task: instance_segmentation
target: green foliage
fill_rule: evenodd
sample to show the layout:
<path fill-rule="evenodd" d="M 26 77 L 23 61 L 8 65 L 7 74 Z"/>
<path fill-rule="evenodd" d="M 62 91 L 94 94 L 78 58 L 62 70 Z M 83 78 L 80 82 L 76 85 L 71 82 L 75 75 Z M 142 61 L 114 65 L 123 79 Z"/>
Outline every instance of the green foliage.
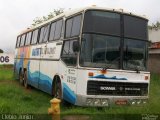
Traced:
<path fill-rule="evenodd" d="M 148 25 L 148 29 L 152 30 L 153 29 L 157 30 L 160 29 L 160 22 L 158 20 L 154 25 L 152 22 L 152 25 Z"/>
<path fill-rule="evenodd" d="M 0 65 L 0 83 L 2 81 L 9 80 L 13 80 L 14 79 L 13 70 L 13 65 Z"/>
<path fill-rule="evenodd" d="M 10 82 L 4 82 L 0 84 L 0 113 L 4 113 L 21 114 L 29 113 L 36 114 L 47 114 L 47 109 L 50 105 L 49 100 L 52 98 L 49 95 L 42 92 L 40 92 L 36 90 L 26 90 L 17 83 L 17 81 L 14 81 Z"/>
<path fill-rule="evenodd" d="M 3 53 L 4 52 L 1 48 L 0 51 L 0 53 Z"/>
<path fill-rule="evenodd" d="M 52 13 L 51 11 L 47 16 L 40 17 L 36 17 L 35 21 L 34 19 L 33 22 L 32 26 L 35 26 L 48 20 L 55 17 L 56 16 L 62 13 L 63 13 L 64 9 L 62 8 L 58 9 L 54 9 Z"/>
<path fill-rule="evenodd" d="M 33 88 L 27 89 L 21 86 L 17 80 L 14 80 L 12 76 L 13 70 L 7 68 L 5 72 L 2 71 L 6 69 L 0 69 L 0 113 L 24 114 L 33 114 L 39 116 L 39 119 L 43 117 L 50 117 L 47 112 L 49 107 L 50 107 L 50 103 L 49 102 L 52 98 L 51 96 L 39 90 Z M 160 85 L 160 76 L 156 74 L 151 74 L 151 79 L 149 101 L 146 105 L 140 106 L 113 106 L 107 107 L 100 109 L 93 107 L 81 107 L 70 105 L 72 106 L 67 106 L 61 105 L 61 118 L 76 118 L 83 119 L 88 118 L 92 120 L 98 120 L 100 119 L 105 120 L 106 118 L 110 119 L 117 120 L 117 117 L 120 120 L 124 120 L 124 118 L 132 118 L 129 120 L 133 120 L 138 118 L 142 118 L 141 114 L 160 114 L 160 103 L 159 105 L 160 97 L 160 89 L 159 91 Z M 5 77 L 10 75 L 10 78 Z M 2 74 L 4 76 L 1 78 Z M 1 81 L 2 79 L 3 77 L 3 81 Z M 6 80 L 9 79 L 11 80 Z M 47 118 L 42 118 L 45 119 Z"/>

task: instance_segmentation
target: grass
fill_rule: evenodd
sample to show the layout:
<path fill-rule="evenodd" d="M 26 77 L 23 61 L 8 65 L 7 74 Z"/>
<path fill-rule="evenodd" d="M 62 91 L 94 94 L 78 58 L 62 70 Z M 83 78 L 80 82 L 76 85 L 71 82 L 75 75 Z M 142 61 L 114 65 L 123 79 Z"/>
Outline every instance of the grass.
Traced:
<path fill-rule="evenodd" d="M 42 92 L 35 89 L 23 89 L 25 88 L 21 86 L 18 81 L 14 79 L 13 75 L 13 71 L 12 67 L 10 68 L 0 68 L 0 113 L 28 113 L 47 114 L 46 107 L 48 107 L 50 106 L 49 101 L 51 98 L 51 96 L 47 94 Z"/>
<path fill-rule="evenodd" d="M 19 113 L 23 114 L 27 113 L 38 114 L 47 114 L 47 112 L 46 108 L 50 106 L 49 101 L 51 98 L 50 96 L 44 93 L 34 90 L 35 91 L 27 90 L 26 90 L 23 88 L 18 84 L 14 82 L 10 82 L 9 84 L 8 82 L 6 83 L 0 84 L 0 98 L 1 96 L 0 103 L 0 113 L 12 113 L 14 114 Z"/>
<path fill-rule="evenodd" d="M 47 115 L 47 111 L 50 106 L 49 100 L 53 98 L 49 95 L 45 93 L 35 89 L 27 89 L 27 90 L 23 87 L 21 86 L 17 80 L 14 80 L 13 73 L 13 69 L 12 68 L 8 68 L 2 69 L 4 68 L 0 67 L 0 113 L 24 114 L 28 114 Z M 113 119 L 115 115 L 124 118 L 124 114 L 129 114 L 133 119 L 136 113 L 137 114 L 139 115 L 144 114 L 160 114 L 160 103 L 159 105 L 160 97 L 160 76 L 156 75 L 157 74 L 153 74 L 151 75 L 150 96 L 149 101 L 146 105 L 142 106 L 114 106 L 107 108 L 101 108 L 103 109 L 72 106 L 67 106 L 61 105 L 61 110 L 62 116 L 69 115 L 89 115 L 91 119 L 93 119 L 97 120 L 101 118 L 102 119 L 106 119 L 106 115 L 110 116 L 109 117 L 108 119 L 112 118 Z"/>
<path fill-rule="evenodd" d="M 49 100 L 53 98 L 49 95 L 45 93 L 35 89 L 23 89 L 25 88 L 21 86 L 18 81 L 14 79 L 13 75 L 13 71 L 12 67 L 10 68 L 4 68 L 0 67 L 0 114 L 35 114 L 38 118 L 40 115 L 44 115 L 42 117 L 47 114 L 47 118 L 51 116 L 48 116 L 47 113 L 48 115 L 48 109 L 50 106 Z M 0 118 L 1 120 L 1 115 Z"/>
<path fill-rule="evenodd" d="M 9 80 L 13 80 L 14 78 L 13 74 L 13 70 L 14 69 L 10 68 L 3 67 L 3 69 L 1 65 L 0 68 L 0 81 L 2 81 L 6 80 L 4 81 Z"/>

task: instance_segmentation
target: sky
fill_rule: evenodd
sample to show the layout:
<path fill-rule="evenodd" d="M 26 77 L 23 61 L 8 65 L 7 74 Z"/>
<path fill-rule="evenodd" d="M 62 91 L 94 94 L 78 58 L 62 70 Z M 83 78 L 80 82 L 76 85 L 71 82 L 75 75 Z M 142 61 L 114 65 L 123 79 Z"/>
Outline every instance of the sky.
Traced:
<path fill-rule="evenodd" d="M 160 0 L 0 0 L 0 49 L 2 49 L 6 52 L 10 52 L 14 53 L 14 49 L 17 35 L 23 30 L 27 28 L 32 24 L 34 19 L 38 17 L 46 16 L 55 9 L 64 8 L 65 10 L 78 8 L 95 5 L 99 7 L 104 7 L 118 9 L 124 9 L 124 11 L 128 11 L 139 15 L 146 15 L 149 20 L 149 24 L 155 23 L 156 21 L 160 21 Z"/>

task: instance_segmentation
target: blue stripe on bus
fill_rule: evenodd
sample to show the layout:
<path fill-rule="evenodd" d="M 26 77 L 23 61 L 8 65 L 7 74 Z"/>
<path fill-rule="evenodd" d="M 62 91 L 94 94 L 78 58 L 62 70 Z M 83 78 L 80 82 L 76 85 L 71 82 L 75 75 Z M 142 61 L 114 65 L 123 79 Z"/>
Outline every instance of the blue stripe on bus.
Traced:
<path fill-rule="evenodd" d="M 31 81 L 31 84 L 36 86 L 36 84 L 38 84 L 38 88 L 39 88 L 44 91 L 50 94 L 51 94 L 52 86 L 52 80 L 49 76 L 45 75 L 39 71 L 36 71 L 32 73 L 30 71 L 30 60 L 28 63 L 28 69 L 27 67 L 28 71 L 28 78 L 30 83 Z"/>
<path fill-rule="evenodd" d="M 106 76 L 102 74 L 103 75 L 100 75 L 89 77 L 92 78 L 105 79 L 120 80 L 128 80 L 125 78 L 117 78 L 116 76 L 110 77 L 106 77 Z"/>
<path fill-rule="evenodd" d="M 39 83 L 39 87 L 43 90 L 50 94 L 51 94 L 52 90 L 52 79 L 46 75 L 45 75 L 40 72 L 39 71 L 40 76 Z"/>
<path fill-rule="evenodd" d="M 31 73 L 28 69 L 28 80 L 29 84 L 34 85 L 32 86 L 38 87 L 39 73 L 38 71 L 37 71 L 33 73 Z"/>
<path fill-rule="evenodd" d="M 49 76 L 45 75 L 39 71 L 36 71 L 32 73 L 30 71 L 30 61 L 28 61 L 27 69 L 28 71 L 28 79 L 31 84 L 36 86 L 36 84 L 39 84 L 37 83 L 38 81 L 40 86 L 42 90 L 47 92 L 51 94 L 52 86 L 52 80 Z M 76 100 L 76 95 L 64 82 L 63 85 L 63 99 L 73 104 L 75 104 Z M 18 63 L 17 61 L 16 68 L 18 69 L 23 66 L 23 59 L 19 59 L 21 60 Z M 40 79 L 39 77 L 40 75 Z"/>
<path fill-rule="evenodd" d="M 16 58 L 15 64 L 16 62 L 16 66 L 15 67 L 18 74 L 19 74 L 20 67 L 21 68 L 23 68 L 23 63 L 24 59 L 22 57 L 20 60 L 19 58 L 19 62 Z"/>
<path fill-rule="evenodd" d="M 63 99 L 73 104 L 75 104 L 76 100 L 76 96 L 74 92 L 64 83 L 63 84 Z"/>

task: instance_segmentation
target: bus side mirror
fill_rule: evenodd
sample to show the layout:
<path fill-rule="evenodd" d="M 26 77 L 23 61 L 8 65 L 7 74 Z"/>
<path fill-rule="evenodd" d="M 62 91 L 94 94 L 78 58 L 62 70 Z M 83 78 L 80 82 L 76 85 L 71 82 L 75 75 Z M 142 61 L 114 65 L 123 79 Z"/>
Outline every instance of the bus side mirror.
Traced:
<path fill-rule="evenodd" d="M 79 41 L 74 41 L 72 47 L 73 52 L 78 52 L 80 48 Z"/>

